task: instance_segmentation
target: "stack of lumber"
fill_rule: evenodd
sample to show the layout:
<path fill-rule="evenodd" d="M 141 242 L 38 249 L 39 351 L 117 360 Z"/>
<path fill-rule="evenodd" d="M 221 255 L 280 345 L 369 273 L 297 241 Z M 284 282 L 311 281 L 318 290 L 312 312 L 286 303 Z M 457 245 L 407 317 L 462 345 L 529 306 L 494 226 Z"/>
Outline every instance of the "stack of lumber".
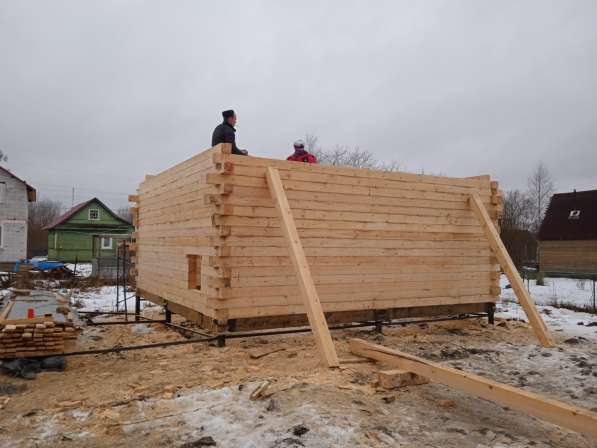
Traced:
<path fill-rule="evenodd" d="M 68 324 L 57 324 L 51 320 L 46 322 L 34 323 L 8 324 L 3 326 L 0 330 L 0 358 L 40 357 L 60 354 L 65 351 L 65 344 L 76 339 L 78 334 L 72 323 Z"/>
<path fill-rule="evenodd" d="M 0 358 L 41 357 L 61 354 L 75 342 L 79 332 L 74 323 L 74 317 L 69 307 L 67 299 L 59 294 L 47 291 L 25 291 L 12 298 L 0 313 Z M 34 317 L 28 317 L 28 309 L 34 310 Z"/>
<path fill-rule="evenodd" d="M 470 194 L 478 194 L 495 225 L 502 209 L 498 184 L 486 176 L 459 178 L 314 165 L 254 157 L 230 155 L 228 145 L 219 145 L 144 181 L 131 199 L 137 203 L 134 209 L 137 283 L 139 293 L 148 299 L 157 299 L 223 322 L 232 320 L 304 314 L 305 309 L 276 208 L 267 184 L 265 173 L 268 167 L 277 167 L 324 311 L 330 313 L 494 303 L 499 294 L 499 266 L 482 228 L 467 202 Z"/>

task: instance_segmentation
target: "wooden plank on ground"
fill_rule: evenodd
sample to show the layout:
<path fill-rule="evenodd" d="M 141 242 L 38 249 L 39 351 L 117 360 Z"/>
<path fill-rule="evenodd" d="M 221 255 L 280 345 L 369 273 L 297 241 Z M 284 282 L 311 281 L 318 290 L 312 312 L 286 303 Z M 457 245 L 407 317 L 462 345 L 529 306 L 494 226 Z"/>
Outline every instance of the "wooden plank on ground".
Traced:
<path fill-rule="evenodd" d="M 266 172 L 267 183 L 279 214 L 284 235 L 287 240 L 291 259 L 295 268 L 299 285 L 304 301 L 307 312 L 308 319 L 323 361 L 330 367 L 339 366 L 339 362 L 321 305 L 314 282 L 312 278 L 307 260 L 303 249 L 300 240 L 278 171 L 274 168 L 269 167 Z"/>
<path fill-rule="evenodd" d="M 412 372 L 407 371 L 400 369 L 393 370 L 378 371 L 378 378 L 380 386 L 386 389 L 393 389 L 408 386 L 427 384 L 429 380 Z"/>
<path fill-rule="evenodd" d="M 351 339 L 350 344 L 351 353 L 391 365 L 427 378 L 431 381 L 439 383 L 462 390 L 480 397 L 524 412 L 555 424 L 578 432 L 590 437 L 597 438 L 597 414 L 590 411 L 554 400 L 511 386 L 503 384 L 466 372 L 423 359 L 406 353 L 391 349 L 359 339 Z"/>
<path fill-rule="evenodd" d="M 469 196 L 469 203 L 474 213 L 477 217 L 489 242 L 490 246 L 493 250 L 499 263 L 506 274 L 515 293 L 528 318 L 533 330 L 540 342 L 545 347 L 553 347 L 554 343 L 544 322 L 540 316 L 533 300 L 526 289 L 522 280 L 500 237 L 489 216 L 478 194 L 474 193 Z"/>

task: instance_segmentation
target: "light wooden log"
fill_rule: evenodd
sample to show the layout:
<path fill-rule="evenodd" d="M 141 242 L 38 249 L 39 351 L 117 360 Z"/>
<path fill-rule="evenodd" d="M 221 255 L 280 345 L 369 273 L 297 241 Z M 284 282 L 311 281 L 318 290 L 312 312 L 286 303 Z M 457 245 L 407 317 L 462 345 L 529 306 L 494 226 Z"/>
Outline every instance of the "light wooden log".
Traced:
<path fill-rule="evenodd" d="M 391 349 L 359 339 L 352 339 L 349 344 L 352 353 L 390 365 L 425 377 L 432 381 L 462 390 L 480 397 L 527 413 L 560 426 L 583 434 L 590 437 L 597 438 L 597 414 L 584 409 L 546 398 L 536 394 L 481 377 L 477 375 L 452 368 L 411 355 L 406 353 Z"/>
<path fill-rule="evenodd" d="M 248 157 L 233 155 L 217 154 L 216 152 L 213 156 L 214 163 L 220 163 L 228 161 L 240 166 L 255 167 L 273 167 L 282 170 L 329 174 L 341 175 L 359 179 L 364 178 L 397 180 L 445 185 L 455 185 L 478 188 L 483 187 L 489 187 L 490 181 L 490 175 L 469 177 L 465 179 L 453 178 L 442 176 L 423 175 L 404 172 L 388 172 L 377 170 L 358 168 L 331 166 L 316 164 L 299 164 L 292 162 L 255 157 Z"/>
<path fill-rule="evenodd" d="M 305 302 L 305 306 L 310 324 L 323 361 L 330 367 L 336 367 L 340 365 L 321 305 L 299 237 L 278 171 L 271 167 L 266 172 L 268 185 L 280 216 L 281 225 L 288 243 L 291 258 L 295 267 L 300 289 Z"/>
<path fill-rule="evenodd" d="M 507 276 L 518 299 L 525 312 L 533 330 L 540 342 L 545 347 L 553 347 L 554 343 L 544 322 L 540 316 L 532 298 L 526 289 L 522 280 L 499 235 L 487 213 L 479 196 L 475 193 L 470 196 L 469 203 L 473 211 L 477 217 L 493 251 Z"/>
<path fill-rule="evenodd" d="M 380 386 L 385 389 L 394 389 L 409 386 L 420 385 L 429 383 L 428 379 L 411 372 L 399 369 L 392 370 L 380 371 L 378 373 L 378 378 Z"/>

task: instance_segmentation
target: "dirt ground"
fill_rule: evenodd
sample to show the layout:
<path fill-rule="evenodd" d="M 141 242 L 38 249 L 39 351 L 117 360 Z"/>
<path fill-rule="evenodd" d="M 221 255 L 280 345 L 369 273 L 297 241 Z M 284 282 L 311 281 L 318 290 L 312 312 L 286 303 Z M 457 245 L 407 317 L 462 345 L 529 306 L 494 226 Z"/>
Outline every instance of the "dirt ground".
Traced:
<path fill-rule="evenodd" d="M 385 366 L 367 362 L 343 363 L 340 369 L 330 370 L 319 366 L 311 335 L 260 337 L 230 340 L 224 348 L 195 344 L 114 354 L 72 357 L 65 372 L 44 372 L 30 381 L 0 375 L 0 437 L 1 447 L 160 447 L 350 447 L 567 447 L 572 448 L 597 447 L 596 441 L 501 406 L 435 383 L 387 391 L 378 386 L 376 372 Z M 525 322 L 499 321 L 497 326 L 488 326 L 483 319 L 472 320 L 385 328 L 383 336 L 368 330 L 345 330 L 333 333 L 340 358 L 352 358 L 347 343 L 351 337 L 360 337 L 467 370 L 556 399 L 594 410 L 597 406 L 597 338 L 569 338 L 564 332 L 555 332 L 558 348 L 540 349 Z M 183 339 L 179 334 L 159 324 L 86 327 L 78 341 L 78 349 L 85 349 Z M 265 380 L 270 381 L 270 396 L 255 401 L 248 396 Z"/>

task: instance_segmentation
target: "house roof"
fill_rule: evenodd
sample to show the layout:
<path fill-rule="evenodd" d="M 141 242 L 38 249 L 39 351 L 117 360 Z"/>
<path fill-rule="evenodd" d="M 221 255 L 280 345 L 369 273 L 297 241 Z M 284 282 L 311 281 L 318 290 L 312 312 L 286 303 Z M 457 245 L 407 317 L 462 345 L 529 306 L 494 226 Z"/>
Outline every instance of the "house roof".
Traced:
<path fill-rule="evenodd" d="M 540 240 L 592 240 L 597 239 L 597 190 L 555 194 L 552 197 L 544 219 L 540 228 L 538 238 Z M 573 210 L 579 216 L 571 218 L 571 213 Z"/>
<path fill-rule="evenodd" d="M 44 230 L 50 230 L 56 227 L 64 224 L 68 222 L 75 214 L 89 205 L 95 202 L 102 206 L 106 210 L 110 213 L 111 216 L 125 224 L 131 225 L 129 224 L 131 223 L 116 214 L 108 207 L 101 201 L 95 197 L 91 199 L 76 205 L 66 212 L 58 217 L 56 220 L 44 228 Z"/>
<path fill-rule="evenodd" d="M 25 181 L 21 179 L 7 169 L 1 166 L 0 167 L 0 171 L 4 172 L 5 173 L 11 177 L 22 183 L 26 186 L 27 192 L 28 202 L 35 202 L 36 200 L 36 192 L 35 188 L 34 188 Z"/>

